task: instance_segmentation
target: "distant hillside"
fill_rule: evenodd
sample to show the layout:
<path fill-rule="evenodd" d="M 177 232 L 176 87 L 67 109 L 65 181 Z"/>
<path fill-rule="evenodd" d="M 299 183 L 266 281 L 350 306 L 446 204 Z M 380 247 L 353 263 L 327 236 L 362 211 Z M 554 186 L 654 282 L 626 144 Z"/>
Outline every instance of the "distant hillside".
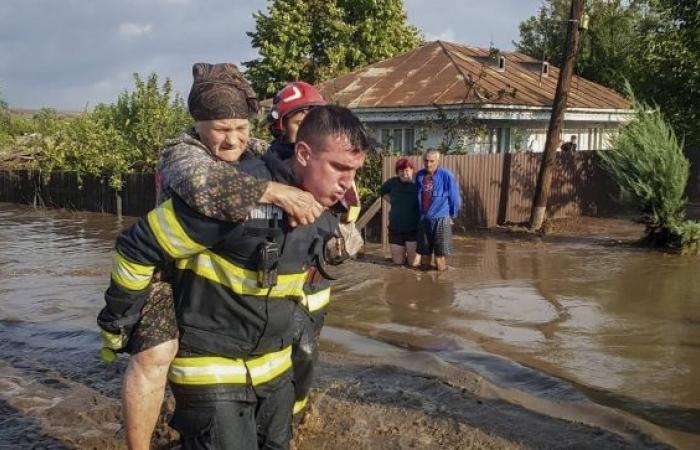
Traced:
<path fill-rule="evenodd" d="M 31 118 L 35 114 L 42 110 L 40 109 L 18 108 L 14 107 L 10 107 L 9 110 L 10 113 L 21 117 Z M 74 117 L 83 114 L 83 112 L 77 111 L 72 111 L 56 110 L 57 114 L 62 117 Z"/>

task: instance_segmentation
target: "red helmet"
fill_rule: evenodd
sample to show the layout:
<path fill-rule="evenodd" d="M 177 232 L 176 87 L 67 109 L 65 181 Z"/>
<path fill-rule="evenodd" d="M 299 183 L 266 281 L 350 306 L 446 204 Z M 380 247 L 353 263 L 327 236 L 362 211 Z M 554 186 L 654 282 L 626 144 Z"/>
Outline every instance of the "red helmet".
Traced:
<path fill-rule="evenodd" d="M 288 84 L 275 95 L 273 99 L 273 105 L 269 114 L 268 119 L 270 121 L 273 132 L 284 133 L 284 128 L 283 120 L 289 115 L 300 110 L 306 109 L 313 106 L 326 105 L 325 101 L 315 87 L 308 83 L 301 81 L 295 81 Z"/>

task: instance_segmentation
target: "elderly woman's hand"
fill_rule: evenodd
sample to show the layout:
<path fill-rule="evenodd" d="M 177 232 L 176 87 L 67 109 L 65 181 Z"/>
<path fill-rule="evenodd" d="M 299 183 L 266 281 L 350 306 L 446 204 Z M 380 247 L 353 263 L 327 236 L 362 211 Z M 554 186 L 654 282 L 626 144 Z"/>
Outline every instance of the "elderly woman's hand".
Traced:
<path fill-rule="evenodd" d="M 313 198 L 312 194 L 294 187 L 274 182 L 270 182 L 267 189 L 261 199 L 261 202 L 272 203 L 280 207 L 289 215 L 290 221 L 290 225 L 295 226 L 308 224 L 312 223 L 324 212 L 325 208 Z"/>

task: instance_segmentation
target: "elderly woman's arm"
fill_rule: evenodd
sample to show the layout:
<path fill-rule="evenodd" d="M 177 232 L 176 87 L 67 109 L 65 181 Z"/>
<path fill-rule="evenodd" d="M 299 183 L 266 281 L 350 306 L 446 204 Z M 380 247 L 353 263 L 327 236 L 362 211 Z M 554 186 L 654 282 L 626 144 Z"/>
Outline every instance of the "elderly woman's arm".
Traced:
<path fill-rule="evenodd" d="M 288 213 L 292 221 L 298 224 L 312 223 L 324 210 L 309 193 L 289 186 L 257 179 L 238 170 L 235 166 L 212 157 L 206 149 L 195 145 L 176 145 L 164 150 L 159 166 L 159 174 L 163 188 L 174 192 L 196 211 L 206 216 L 225 221 L 237 222 L 245 219 L 248 214 L 259 202 L 276 204 Z"/>

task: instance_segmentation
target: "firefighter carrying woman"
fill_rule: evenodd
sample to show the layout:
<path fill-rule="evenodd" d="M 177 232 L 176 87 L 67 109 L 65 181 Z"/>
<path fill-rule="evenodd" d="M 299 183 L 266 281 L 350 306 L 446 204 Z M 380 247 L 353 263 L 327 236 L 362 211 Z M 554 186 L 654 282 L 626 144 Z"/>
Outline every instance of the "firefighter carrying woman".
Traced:
<path fill-rule="evenodd" d="M 336 215 L 331 211 L 352 187 L 355 172 L 362 164 L 369 144 L 365 130 L 354 115 L 344 107 L 326 106 L 319 94 L 309 84 L 294 82 L 279 93 L 273 106 L 273 127 L 285 130 L 264 156 L 255 156 L 248 145 L 249 117 L 258 111 L 254 92 L 232 64 L 196 64 L 193 69 L 194 82 L 187 102 L 196 127 L 166 147 L 159 165 L 159 206 L 119 236 L 105 307 L 97 318 L 104 336 L 103 358 L 112 359 L 116 350 L 133 354 L 125 375 L 122 398 L 129 448 L 147 448 L 162 402 L 166 375 L 176 397 L 176 410 L 170 424 L 181 433 L 184 448 L 288 448 L 292 411 L 305 405 L 317 349 L 317 341 L 330 291 L 323 267 L 330 240 L 338 238 Z M 174 289 L 172 295 L 164 283 L 153 283 L 153 273 L 163 273 Z M 305 115 L 300 125 L 292 120 L 299 113 Z"/>

